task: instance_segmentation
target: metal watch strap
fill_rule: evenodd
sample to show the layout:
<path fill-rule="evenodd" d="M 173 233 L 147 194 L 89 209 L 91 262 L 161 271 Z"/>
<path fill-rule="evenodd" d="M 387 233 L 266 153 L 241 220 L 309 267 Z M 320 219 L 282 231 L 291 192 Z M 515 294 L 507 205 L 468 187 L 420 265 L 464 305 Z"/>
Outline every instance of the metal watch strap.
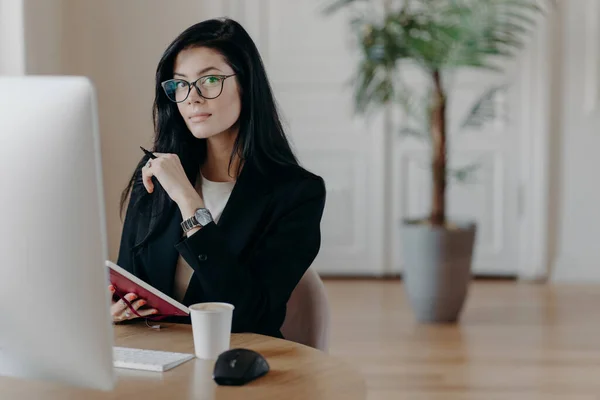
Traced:
<path fill-rule="evenodd" d="M 186 233 L 191 230 L 197 227 L 203 226 L 199 223 L 194 214 L 194 216 L 183 221 L 182 220 L 181 226 L 183 229 L 184 233 Z"/>
<path fill-rule="evenodd" d="M 197 227 L 202 227 L 212 222 L 213 220 L 212 216 L 210 212 L 207 208 L 199 208 L 195 210 L 195 211 L 192 217 L 189 218 L 182 222 L 181 225 L 185 233 Z"/>

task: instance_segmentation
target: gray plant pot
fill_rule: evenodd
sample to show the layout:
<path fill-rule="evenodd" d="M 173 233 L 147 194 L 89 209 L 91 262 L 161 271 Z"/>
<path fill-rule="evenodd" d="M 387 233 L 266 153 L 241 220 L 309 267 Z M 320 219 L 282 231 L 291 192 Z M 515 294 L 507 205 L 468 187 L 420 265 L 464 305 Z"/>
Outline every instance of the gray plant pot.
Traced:
<path fill-rule="evenodd" d="M 469 284 L 471 280 L 471 264 L 477 225 L 473 223 L 456 224 L 456 228 L 449 229 L 440 227 L 434 227 L 415 220 L 404 220 L 402 227 L 402 252 L 404 260 L 403 280 L 409 301 L 417 320 L 422 323 L 453 323 L 458 320 L 467 296 Z"/>

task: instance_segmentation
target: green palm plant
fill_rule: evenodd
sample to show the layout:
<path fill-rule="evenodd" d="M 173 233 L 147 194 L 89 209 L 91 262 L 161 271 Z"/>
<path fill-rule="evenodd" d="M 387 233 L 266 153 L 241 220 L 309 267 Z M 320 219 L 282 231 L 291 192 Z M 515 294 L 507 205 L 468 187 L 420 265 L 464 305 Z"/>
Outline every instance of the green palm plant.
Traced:
<path fill-rule="evenodd" d="M 355 105 L 357 111 L 363 113 L 377 106 L 391 104 L 399 104 L 409 120 L 401 132 L 427 137 L 431 145 L 432 203 L 429 221 L 432 226 L 446 226 L 446 190 L 449 173 L 447 164 L 448 136 L 447 106 L 448 94 L 444 84 L 444 73 L 461 69 L 472 68 L 503 72 L 500 61 L 514 58 L 524 46 L 527 37 L 536 25 L 537 17 L 545 12 L 547 5 L 553 4 L 556 0 L 388 0 L 382 18 L 372 17 L 378 13 L 368 11 L 353 19 L 352 23 L 358 36 L 360 59 L 355 79 Z M 460 126 L 467 128 L 480 126 L 486 119 L 494 117 L 489 112 L 497 88 L 491 88 L 475 104 Z M 430 83 L 424 96 L 417 96 L 402 80 L 402 66 L 416 67 L 425 73 Z M 376 7 L 369 0 L 336 0 L 329 3 L 324 11 L 329 14 L 346 7 L 361 5 Z"/>

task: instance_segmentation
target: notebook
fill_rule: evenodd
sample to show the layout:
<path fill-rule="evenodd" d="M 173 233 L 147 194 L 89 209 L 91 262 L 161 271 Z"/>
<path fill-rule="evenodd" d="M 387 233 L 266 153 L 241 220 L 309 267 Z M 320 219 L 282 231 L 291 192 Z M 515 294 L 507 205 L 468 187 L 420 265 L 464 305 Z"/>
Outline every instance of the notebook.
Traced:
<path fill-rule="evenodd" d="M 175 316 L 189 316 L 189 309 L 182 304 L 153 287 L 129 272 L 108 260 L 105 266 L 109 267 L 110 277 L 110 283 L 115 287 L 116 291 L 115 295 L 121 298 L 128 293 L 135 293 L 138 297 L 147 301 L 147 307 L 157 309 L 159 313 L 152 316 L 151 319 Z M 136 311 L 132 309 L 131 310 L 137 315 Z M 130 303 L 126 299 L 125 303 Z"/>

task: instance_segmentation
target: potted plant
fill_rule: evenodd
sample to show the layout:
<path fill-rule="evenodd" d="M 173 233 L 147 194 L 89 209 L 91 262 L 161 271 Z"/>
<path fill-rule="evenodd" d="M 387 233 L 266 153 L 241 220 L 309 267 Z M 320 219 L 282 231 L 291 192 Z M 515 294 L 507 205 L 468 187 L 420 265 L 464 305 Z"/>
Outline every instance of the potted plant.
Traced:
<path fill-rule="evenodd" d="M 431 209 L 429 215 L 422 218 L 404 220 L 402 226 L 403 278 L 410 303 L 419 322 L 454 322 L 458 319 L 466 298 L 471 277 L 471 263 L 476 233 L 476 223 L 472 221 L 452 221 L 447 215 L 446 192 L 450 172 L 448 167 L 449 129 L 447 110 L 449 92 L 444 81 L 449 74 L 468 69 L 480 69 L 503 72 L 500 62 L 513 60 L 524 45 L 528 35 L 536 25 L 536 19 L 545 12 L 544 4 L 555 0 L 404 0 L 383 2 L 383 11 L 378 18 L 377 3 L 366 0 L 337 0 L 329 3 L 325 10 L 326 15 L 349 6 L 366 6 L 352 22 L 358 37 L 360 56 L 357 73 L 354 78 L 356 110 L 361 113 L 380 106 L 398 105 L 406 116 L 401 132 L 427 138 L 431 149 Z M 498 87 L 490 87 L 474 105 L 461 126 L 465 128 L 477 126 L 492 116 L 487 113 Z M 421 93 L 404 83 L 403 74 L 408 70 L 422 72 L 428 83 L 420 87 Z M 459 175 L 465 175 L 470 169 L 459 171 Z"/>

